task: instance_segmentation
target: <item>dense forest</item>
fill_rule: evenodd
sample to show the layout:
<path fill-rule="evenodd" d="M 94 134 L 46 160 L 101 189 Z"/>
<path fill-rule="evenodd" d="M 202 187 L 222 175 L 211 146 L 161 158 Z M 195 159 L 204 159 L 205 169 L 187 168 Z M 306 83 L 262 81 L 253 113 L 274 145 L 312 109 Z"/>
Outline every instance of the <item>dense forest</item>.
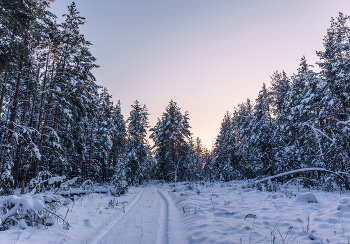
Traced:
<path fill-rule="evenodd" d="M 148 142 L 147 133 L 149 129 L 147 108 L 136 100 L 131 107 L 130 117 L 125 120 L 121 112 L 121 102 L 114 105 L 107 90 L 96 83 L 92 70 L 99 67 L 95 64 L 95 59 L 89 50 L 90 43 L 80 32 L 80 28 L 86 18 L 81 17 L 74 2 L 69 7 L 63 23 L 56 23 L 56 16 L 49 11 L 51 1 L 35 0 L 5 0 L 0 3 L 1 9 L 0 24 L 0 70 L 1 88 L 0 109 L 1 113 L 0 128 L 0 185 L 5 194 L 17 187 L 22 187 L 22 193 L 31 179 L 61 175 L 71 178 L 76 177 L 101 182 L 125 183 L 134 185 L 154 177 L 170 180 L 190 180 L 195 178 L 195 174 L 202 169 L 202 147 L 199 139 L 194 143 L 191 138 L 187 112 L 183 116 L 175 102 L 170 102 L 160 122 L 152 130 L 157 149 L 155 158 Z M 171 138 L 171 142 L 166 142 L 163 136 Z M 164 128 L 163 123 L 168 123 Z M 167 154 L 170 147 L 171 153 Z"/>
<path fill-rule="evenodd" d="M 137 101 L 132 104 L 129 118 L 124 118 L 121 112 L 121 102 L 114 103 L 106 88 L 99 86 L 91 70 L 98 67 L 96 60 L 89 50 L 90 43 L 79 30 L 86 18 L 80 16 L 74 1 L 69 7 L 63 23 L 57 23 L 55 15 L 48 10 L 53 0 L 1 0 L 0 5 L 0 187 L 3 194 L 8 194 L 20 186 L 23 194 L 34 181 L 42 177 L 65 176 L 68 180 L 77 177 L 98 182 L 109 182 L 122 190 L 126 185 L 136 185 L 151 179 L 160 179 L 168 181 L 184 181 L 248 179 L 273 175 L 290 170 L 303 168 L 318 167 L 338 172 L 349 172 L 350 125 L 350 30 L 346 23 L 349 17 L 342 14 L 332 21 L 324 40 L 324 50 L 318 52 L 318 73 L 302 56 L 299 69 L 290 77 L 284 72 L 274 72 L 271 77 L 271 87 L 263 85 L 255 101 L 248 100 L 238 106 L 233 113 L 225 114 L 214 148 L 210 151 L 202 146 L 200 138 L 193 140 L 187 111 L 183 113 L 172 99 L 154 127 L 149 126 L 147 107 Z M 150 146 L 148 139 L 153 140 L 154 146 Z M 148 130 L 152 135 L 147 138 Z"/>
<path fill-rule="evenodd" d="M 261 176 L 269 176 L 295 169 L 315 167 L 325 168 L 330 171 L 348 173 L 350 168 L 350 137 L 349 133 L 350 117 L 350 30 L 346 23 L 349 17 L 340 13 L 336 19 L 331 18 L 331 24 L 323 41 L 324 50 L 315 52 L 320 60 L 316 63 L 320 71 L 315 71 L 313 66 L 308 64 L 306 58 L 302 57 L 297 72 L 290 77 L 284 72 L 274 72 L 271 77 L 271 86 L 269 87 L 263 84 L 257 98 L 254 102 L 248 99 L 243 103 L 239 104 L 232 114 L 227 113 L 222 122 L 213 153 L 215 157 L 213 161 L 205 167 L 216 172 L 215 179 L 228 180 L 236 178 L 253 178 Z"/>

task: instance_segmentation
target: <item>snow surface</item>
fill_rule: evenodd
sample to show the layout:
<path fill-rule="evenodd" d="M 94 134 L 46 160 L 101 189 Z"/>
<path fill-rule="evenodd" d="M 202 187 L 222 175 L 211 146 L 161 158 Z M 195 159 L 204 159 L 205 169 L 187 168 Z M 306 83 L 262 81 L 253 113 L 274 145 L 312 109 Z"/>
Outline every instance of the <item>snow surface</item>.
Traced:
<path fill-rule="evenodd" d="M 9 230 L 4 231 L 0 231 L 0 243 L 8 244 L 9 243 L 35 244 L 52 243 L 74 244 L 85 243 L 89 243 L 107 227 L 112 222 L 117 218 L 124 213 L 123 209 L 127 208 L 143 189 L 142 187 L 131 187 L 128 193 L 119 197 L 115 197 L 104 194 L 91 193 L 91 194 L 80 197 L 74 196 L 75 201 L 67 201 L 67 205 L 60 208 L 59 211 L 63 217 L 67 215 L 66 219 L 69 223 L 69 230 L 64 229 L 64 225 L 61 220 L 55 221 L 54 225 L 49 227 L 41 225 L 33 227 L 29 226 L 25 229 L 18 225 L 10 228 Z M 109 204 L 111 200 L 114 204 Z"/>
<path fill-rule="evenodd" d="M 61 216 L 65 216 L 70 225 L 68 230 L 64 229 L 62 221 L 58 220 L 52 227 L 40 226 L 36 227 L 27 226 L 23 221 L 8 230 L 0 232 L 0 243 L 100 243 L 167 243 L 171 244 L 196 243 L 292 243 L 347 243 L 350 239 L 350 195 L 338 192 L 328 192 L 289 187 L 287 192 L 280 190 L 273 192 L 261 191 L 245 187 L 249 182 L 234 181 L 227 183 L 177 183 L 165 184 L 154 181 L 139 187 L 131 187 L 127 194 L 117 198 L 104 194 L 92 193 L 69 202 L 60 209 Z"/>
<path fill-rule="evenodd" d="M 173 205 L 169 204 L 170 198 L 165 191 L 159 190 L 156 182 L 154 181 L 148 183 L 144 189 L 133 202 L 125 211 L 125 214 L 116 219 L 109 230 L 101 232 L 99 236 L 92 241 L 91 244 L 114 243 L 122 244 L 135 243 L 182 244 L 187 242 L 187 238 L 183 238 L 187 233 L 181 229 L 182 223 L 180 218 L 174 218 L 170 220 L 169 216 L 181 216 L 181 212 Z M 180 236 L 173 237 L 173 233 L 180 233 Z"/>
<path fill-rule="evenodd" d="M 231 182 L 220 184 L 170 184 L 166 188 L 173 199 L 177 207 L 182 209 L 182 219 L 190 237 L 187 243 L 313 243 L 347 243 L 350 238 L 350 206 L 348 206 L 350 199 L 348 194 L 340 194 L 340 192 L 308 191 L 308 189 L 295 189 L 287 194 L 283 191 L 271 192 L 265 192 L 245 187 L 248 182 Z"/>

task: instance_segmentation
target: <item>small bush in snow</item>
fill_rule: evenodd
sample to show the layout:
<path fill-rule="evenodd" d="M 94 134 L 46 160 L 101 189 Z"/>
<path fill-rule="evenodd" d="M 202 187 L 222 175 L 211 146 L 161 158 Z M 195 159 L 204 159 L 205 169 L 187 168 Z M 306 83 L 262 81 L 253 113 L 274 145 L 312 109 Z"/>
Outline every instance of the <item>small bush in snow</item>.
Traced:
<path fill-rule="evenodd" d="M 317 200 L 314 194 L 310 192 L 305 192 L 307 193 L 301 193 L 297 195 L 296 200 L 296 201 L 308 203 L 317 203 Z"/>
<path fill-rule="evenodd" d="M 91 180 L 88 180 L 84 181 L 80 188 L 82 190 L 93 190 L 94 188 L 94 184 Z"/>
<path fill-rule="evenodd" d="M 186 186 L 186 190 L 194 190 L 194 187 L 192 183 L 188 183 Z"/>
<path fill-rule="evenodd" d="M 37 193 L 45 191 L 48 186 L 49 180 L 52 176 L 52 174 L 48 171 L 40 171 L 36 177 L 31 179 L 28 186 L 29 186 L 29 190 L 31 191 L 35 188 L 36 190 L 33 192 L 37 192 Z"/>
<path fill-rule="evenodd" d="M 112 181 L 111 194 L 114 196 L 119 196 L 123 194 L 127 193 L 128 187 L 128 185 L 126 181 Z"/>
<path fill-rule="evenodd" d="M 46 226 L 52 226 L 57 218 L 60 218 L 54 211 L 60 206 L 59 202 L 54 195 L 43 194 L 39 194 L 34 196 L 28 195 L 17 196 L 13 195 L 7 196 L 0 199 L 0 230 L 5 230 L 10 228 L 11 226 L 18 225 L 24 230 L 27 226 L 37 226 L 40 224 Z M 67 222 L 61 218 L 64 223 L 68 226 Z"/>

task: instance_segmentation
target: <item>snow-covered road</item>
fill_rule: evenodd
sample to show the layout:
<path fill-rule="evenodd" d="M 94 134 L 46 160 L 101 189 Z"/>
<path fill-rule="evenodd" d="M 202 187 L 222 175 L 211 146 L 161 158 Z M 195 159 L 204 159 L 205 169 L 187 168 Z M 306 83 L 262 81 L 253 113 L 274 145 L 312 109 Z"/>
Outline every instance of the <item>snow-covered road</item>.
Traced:
<path fill-rule="evenodd" d="M 105 230 L 100 233 L 92 240 L 91 244 L 118 243 L 118 244 L 131 243 L 154 243 L 165 244 L 186 243 L 176 233 L 180 231 L 182 232 L 182 236 L 186 236 L 181 229 L 181 222 L 180 218 L 175 217 L 180 214 L 173 204 L 166 191 L 159 189 L 156 182 L 150 182 L 135 198 L 129 206 L 125 208 L 125 212 L 117 217 Z M 170 220 L 169 216 L 173 217 Z"/>

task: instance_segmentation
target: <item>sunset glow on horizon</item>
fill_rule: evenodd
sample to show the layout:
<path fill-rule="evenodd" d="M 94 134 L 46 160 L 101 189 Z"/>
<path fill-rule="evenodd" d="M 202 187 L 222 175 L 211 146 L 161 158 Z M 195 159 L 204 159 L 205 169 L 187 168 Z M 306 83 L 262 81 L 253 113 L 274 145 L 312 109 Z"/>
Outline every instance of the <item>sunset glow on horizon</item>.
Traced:
<path fill-rule="evenodd" d="M 305 55 L 309 63 L 315 65 L 318 59 L 315 52 L 323 49 L 322 41 L 330 25 L 331 17 L 336 18 L 339 12 L 350 15 L 350 2 L 345 0 L 325 1 L 326 0 L 294 1 L 225 1 L 127 1 L 105 0 L 97 2 L 92 0 L 76 0 L 77 8 L 81 16 L 86 17 L 86 22 L 81 31 L 93 45 L 90 50 L 95 57 L 100 68 L 93 70 L 98 84 L 105 86 L 113 97 L 114 102 L 121 101 L 124 118 L 128 118 L 131 104 L 137 99 L 141 104 L 146 104 L 149 112 L 149 124 L 152 128 L 161 116 L 171 99 L 175 101 L 183 112 L 188 111 L 194 139 L 198 136 L 206 147 L 211 149 L 226 111 L 233 112 L 234 107 L 248 98 L 254 101 L 263 83 L 270 84 L 270 76 L 275 71 L 285 70 L 290 77 L 297 71 L 301 57 Z M 56 0 L 52 5 L 52 12 L 58 16 L 58 23 L 63 19 L 61 15 L 67 12 L 67 6 L 72 2 L 68 0 Z"/>

